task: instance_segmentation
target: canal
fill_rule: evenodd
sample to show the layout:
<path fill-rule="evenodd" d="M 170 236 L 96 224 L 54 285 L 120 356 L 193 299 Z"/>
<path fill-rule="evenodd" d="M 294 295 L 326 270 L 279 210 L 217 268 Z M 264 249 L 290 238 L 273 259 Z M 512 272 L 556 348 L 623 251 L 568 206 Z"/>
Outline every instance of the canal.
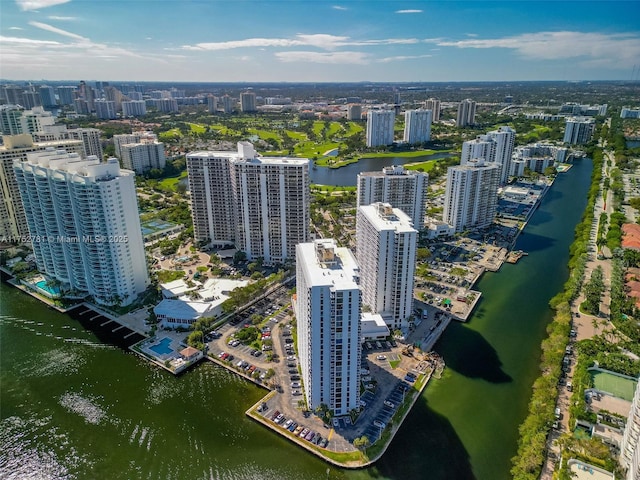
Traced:
<path fill-rule="evenodd" d="M 263 395 L 264 391 L 209 363 L 176 378 L 113 346 L 107 345 L 66 315 L 60 314 L 5 284 L 0 285 L 0 478 L 91 479 L 319 479 L 327 478 L 327 464 L 246 418 L 243 412 Z M 499 273 L 485 275 L 477 287 L 485 294 L 468 324 L 453 324 L 436 346 L 448 365 L 442 380 L 434 381 L 416 405 L 383 458 L 374 467 L 356 472 L 329 468 L 330 479 L 509 479 L 510 458 L 515 454 L 518 426 L 524 417 L 532 383 L 538 372 L 539 346 L 551 314 L 547 301 L 560 289 L 567 275 L 568 248 L 585 205 L 591 169 L 591 160 L 580 160 L 567 174 L 560 175 L 515 247 L 530 253 L 516 265 L 504 265 Z"/>

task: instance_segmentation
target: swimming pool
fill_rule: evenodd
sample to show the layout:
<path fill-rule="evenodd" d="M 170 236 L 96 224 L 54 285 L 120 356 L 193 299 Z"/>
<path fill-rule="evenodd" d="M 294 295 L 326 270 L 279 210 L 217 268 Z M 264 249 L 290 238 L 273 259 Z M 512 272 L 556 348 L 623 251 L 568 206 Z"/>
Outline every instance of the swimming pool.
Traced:
<path fill-rule="evenodd" d="M 173 352 L 169 345 L 171 344 L 171 338 L 165 337 L 157 344 L 149 347 L 149 349 L 158 354 L 158 355 L 162 355 L 169 354 Z"/>
<path fill-rule="evenodd" d="M 50 295 L 54 296 L 60 294 L 60 289 L 57 287 L 52 287 L 48 285 L 46 280 L 41 280 L 35 284 L 36 286 L 37 287 Z"/>

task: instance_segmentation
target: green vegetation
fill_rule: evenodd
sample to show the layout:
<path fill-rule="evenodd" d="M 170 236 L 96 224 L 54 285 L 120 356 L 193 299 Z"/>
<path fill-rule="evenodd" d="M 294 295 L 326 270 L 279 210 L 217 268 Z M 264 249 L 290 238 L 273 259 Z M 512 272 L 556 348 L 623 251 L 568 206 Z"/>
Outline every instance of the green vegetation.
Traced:
<path fill-rule="evenodd" d="M 185 272 L 182 270 L 161 270 L 156 272 L 157 278 L 159 283 L 166 283 L 174 281 L 182 278 L 185 276 Z"/>
<path fill-rule="evenodd" d="M 585 295 L 585 299 L 580 308 L 585 312 L 591 315 L 598 315 L 601 299 L 605 290 L 603 268 L 599 266 L 592 272 L 590 281 L 585 284 L 583 290 Z"/>
<path fill-rule="evenodd" d="M 587 204 L 581 221 L 576 228 L 575 239 L 570 248 L 570 258 L 569 262 L 570 276 L 561 292 L 550 301 L 550 305 L 555 311 L 554 318 L 547 327 L 548 337 L 543 341 L 540 367 L 541 375 L 535 380 L 526 418 L 519 428 L 518 453 L 512 460 L 513 466 L 511 470 L 512 477 L 517 480 L 535 480 L 539 477 L 545 457 L 546 439 L 554 419 L 555 400 L 558 394 L 558 381 L 560 377 L 562 361 L 568 341 L 571 319 L 571 309 L 570 304 L 578 295 L 583 281 L 585 260 L 593 217 L 593 209 L 598 195 L 602 169 L 603 155 L 601 149 L 593 149 L 593 168 Z M 579 385 L 573 392 L 580 390 Z"/>

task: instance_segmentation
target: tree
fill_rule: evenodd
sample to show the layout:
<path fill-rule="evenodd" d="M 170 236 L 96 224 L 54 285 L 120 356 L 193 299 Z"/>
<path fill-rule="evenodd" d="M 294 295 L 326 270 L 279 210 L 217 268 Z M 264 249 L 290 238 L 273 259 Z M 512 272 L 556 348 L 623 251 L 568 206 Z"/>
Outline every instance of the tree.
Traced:
<path fill-rule="evenodd" d="M 365 435 L 362 436 L 355 439 L 354 438 L 353 444 L 357 449 L 363 450 L 367 448 L 370 444 L 369 438 Z"/>

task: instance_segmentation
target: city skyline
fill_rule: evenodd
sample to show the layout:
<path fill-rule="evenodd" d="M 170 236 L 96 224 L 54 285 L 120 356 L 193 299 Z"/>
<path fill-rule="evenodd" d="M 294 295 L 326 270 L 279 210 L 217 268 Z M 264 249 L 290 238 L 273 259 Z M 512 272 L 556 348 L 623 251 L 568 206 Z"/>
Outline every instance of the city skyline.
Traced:
<path fill-rule="evenodd" d="M 259 82 L 397 81 L 401 82 L 527 80 L 629 80 L 640 72 L 640 34 L 636 20 L 639 7 L 632 2 L 590 2 L 587 9 L 576 8 L 576 2 L 526 2 L 526 12 L 521 3 L 495 2 L 380 2 L 370 3 L 350 1 L 294 2 L 163 2 L 157 5 L 146 2 L 90 2 L 79 0 L 2 0 L 3 23 L 0 27 L 0 56 L 3 80 L 63 80 L 75 78 L 140 81 Z M 309 22 L 320 17 L 323 23 Z"/>

